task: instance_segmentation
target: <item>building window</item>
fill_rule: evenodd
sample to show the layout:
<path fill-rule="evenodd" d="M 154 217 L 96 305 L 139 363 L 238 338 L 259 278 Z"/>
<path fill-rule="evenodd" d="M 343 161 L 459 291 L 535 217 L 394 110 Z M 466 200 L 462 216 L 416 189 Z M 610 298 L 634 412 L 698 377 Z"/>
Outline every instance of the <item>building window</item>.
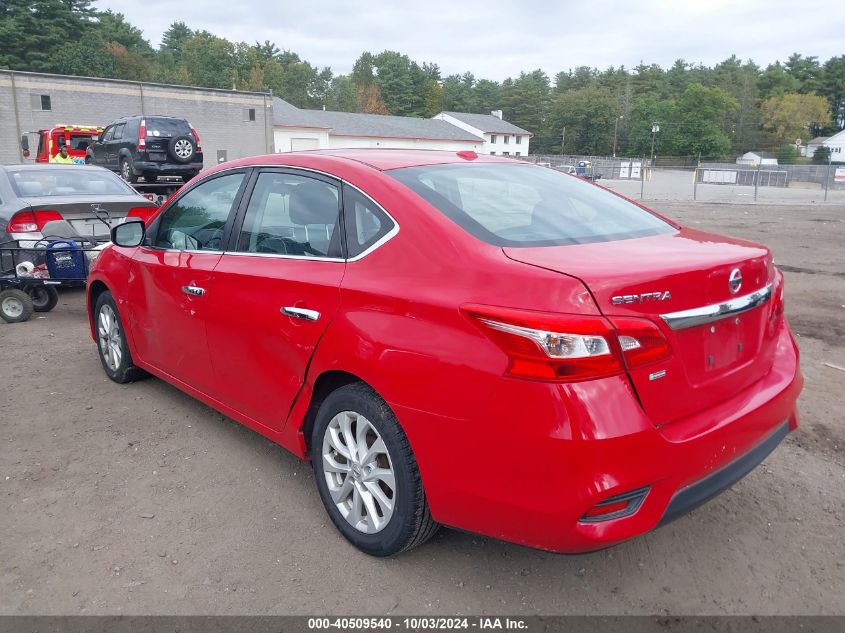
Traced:
<path fill-rule="evenodd" d="M 495 151 L 492 151 L 491 150 L 490 155 L 494 155 L 495 157 L 496 153 Z"/>
<path fill-rule="evenodd" d="M 51 99 L 50 95 L 36 94 L 31 94 L 31 99 L 32 109 L 34 110 L 51 111 Z"/>
<path fill-rule="evenodd" d="M 493 134 L 490 138 L 490 142 L 494 144 L 497 142 L 497 135 Z"/>
<path fill-rule="evenodd" d="M 518 151 L 517 151 L 513 154 L 518 157 L 522 154 Z"/>
<path fill-rule="evenodd" d="M 256 119 L 256 108 L 244 108 L 244 122 L 254 122 Z"/>
<path fill-rule="evenodd" d="M 510 154 L 510 153 L 506 151 L 501 154 L 504 156 L 509 156 Z"/>
<path fill-rule="evenodd" d="M 521 136 L 517 135 L 516 137 L 515 135 L 515 140 L 516 144 L 521 144 Z"/>
<path fill-rule="evenodd" d="M 505 145 L 506 144 L 509 144 L 510 137 L 507 135 L 506 135 L 503 137 Z"/>

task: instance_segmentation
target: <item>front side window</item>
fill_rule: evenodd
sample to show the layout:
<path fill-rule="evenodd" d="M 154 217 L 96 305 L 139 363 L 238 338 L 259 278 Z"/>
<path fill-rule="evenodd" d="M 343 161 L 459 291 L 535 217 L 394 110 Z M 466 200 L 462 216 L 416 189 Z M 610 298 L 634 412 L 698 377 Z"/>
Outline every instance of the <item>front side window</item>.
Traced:
<path fill-rule="evenodd" d="M 114 126 L 107 128 L 104 132 L 100 140 L 102 142 L 107 142 L 112 140 L 112 138 L 114 131 Z"/>
<path fill-rule="evenodd" d="M 115 140 L 119 140 L 123 138 L 123 134 L 125 126 L 125 124 L 120 124 L 115 126 L 112 138 Z"/>
<path fill-rule="evenodd" d="M 555 170 L 515 162 L 511 164 L 446 164 L 389 170 L 385 172 L 408 187 L 472 235 L 492 245 L 522 247 L 578 244 L 626 239 L 675 232 L 676 228 L 667 222 L 631 203 L 590 183 Z"/>
<path fill-rule="evenodd" d="M 341 236 L 339 229 L 339 191 L 335 185 L 312 178 L 288 173 L 266 172 L 259 175 L 252 193 L 237 244 L 237 251 L 251 253 L 311 257 L 342 257 Z"/>
<path fill-rule="evenodd" d="M 354 258 L 370 249 L 391 232 L 395 225 L 391 218 L 370 199 L 354 188 L 344 184 L 344 215 L 347 241 L 348 257 Z"/>
<path fill-rule="evenodd" d="M 245 173 L 235 173 L 211 179 L 198 185 L 179 198 L 164 211 L 160 218 L 154 246 L 158 248 L 174 250 L 205 251 L 222 251 L 224 229 L 235 200 L 245 177 Z"/>

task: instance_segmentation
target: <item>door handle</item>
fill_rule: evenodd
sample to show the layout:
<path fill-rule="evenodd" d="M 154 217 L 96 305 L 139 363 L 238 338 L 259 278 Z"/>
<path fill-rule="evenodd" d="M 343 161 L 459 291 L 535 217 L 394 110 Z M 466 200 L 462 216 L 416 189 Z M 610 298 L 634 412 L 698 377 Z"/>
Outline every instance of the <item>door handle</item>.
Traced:
<path fill-rule="evenodd" d="M 289 306 L 285 307 L 282 307 L 280 311 L 284 314 L 290 317 L 311 321 L 317 321 L 321 314 L 317 311 Z"/>
<path fill-rule="evenodd" d="M 187 285 L 182 287 L 182 292 L 189 295 L 194 296 L 201 296 L 205 294 L 205 289 L 200 287 Z"/>

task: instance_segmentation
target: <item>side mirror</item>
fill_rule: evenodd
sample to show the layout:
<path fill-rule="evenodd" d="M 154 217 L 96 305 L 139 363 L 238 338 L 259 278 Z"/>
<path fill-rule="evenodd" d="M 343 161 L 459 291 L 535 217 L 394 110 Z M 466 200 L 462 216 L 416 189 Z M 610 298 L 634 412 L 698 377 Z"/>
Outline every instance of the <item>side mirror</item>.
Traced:
<path fill-rule="evenodd" d="M 130 220 L 117 225 L 111 229 L 111 240 L 115 245 L 123 247 L 137 247 L 143 242 L 145 235 L 145 225 L 143 221 L 137 220 Z"/>

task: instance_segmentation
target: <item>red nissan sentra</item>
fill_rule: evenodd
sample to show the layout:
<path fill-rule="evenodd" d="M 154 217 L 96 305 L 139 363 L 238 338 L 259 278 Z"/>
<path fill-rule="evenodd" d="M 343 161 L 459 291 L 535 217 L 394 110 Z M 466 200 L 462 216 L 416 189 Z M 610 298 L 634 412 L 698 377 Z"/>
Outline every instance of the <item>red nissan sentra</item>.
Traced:
<path fill-rule="evenodd" d="M 802 386 L 797 347 L 784 317 L 783 278 L 764 246 L 685 228 L 591 183 L 550 169 L 477 154 L 395 150 L 337 150 L 247 158 L 219 166 L 184 187 L 145 225 L 135 220 L 117 226 L 90 275 L 88 294 L 91 327 L 106 374 L 121 384 L 152 373 L 312 462 L 320 497 L 339 532 L 363 552 L 384 557 L 421 544 L 443 524 L 558 553 L 594 550 L 642 534 L 687 512 L 732 485 L 762 461 L 797 424 L 796 401 Z"/>

